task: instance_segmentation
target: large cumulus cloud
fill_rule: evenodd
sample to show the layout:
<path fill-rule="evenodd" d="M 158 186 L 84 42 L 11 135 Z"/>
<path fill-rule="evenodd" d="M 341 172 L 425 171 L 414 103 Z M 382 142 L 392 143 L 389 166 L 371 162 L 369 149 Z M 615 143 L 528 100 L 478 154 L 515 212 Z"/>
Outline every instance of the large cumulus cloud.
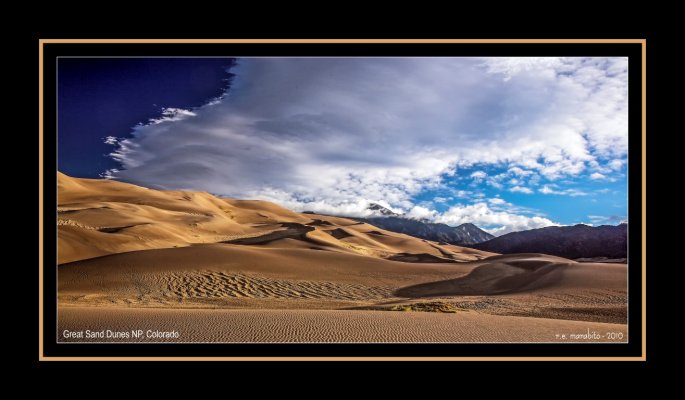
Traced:
<path fill-rule="evenodd" d="M 581 173 L 603 171 L 621 161 L 627 153 L 627 60 L 622 58 L 544 58 L 540 59 L 414 58 L 261 58 L 240 60 L 232 72 L 236 75 L 228 95 L 194 110 L 169 109 L 163 117 L 134 128 L 132 137 L 120 141 L 112 156 L 122 164 L 107 176 L 156 188 L 204 190 L 228 196 L 272 200 L 294 209 L 363 215 L 366 202 L 377 201 L 399 209 L 412 210 L 413 196 L 428 188 L 440 187 L 448 175 L 459 173 L 460 166 L 503 164 L 523 174 L 534 174 L 553 180 Z M 459 222 L 467 218 L 455 211 L 439 220 Z"/>

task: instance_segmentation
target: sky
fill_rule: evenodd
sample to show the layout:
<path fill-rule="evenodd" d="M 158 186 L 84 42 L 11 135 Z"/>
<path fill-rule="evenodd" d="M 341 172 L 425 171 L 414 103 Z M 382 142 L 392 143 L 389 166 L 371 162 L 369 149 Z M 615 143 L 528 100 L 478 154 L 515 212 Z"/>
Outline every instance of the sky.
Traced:
<path fill-rule="evenodd" d="M 230 76 L 226 71 L 232 64 L 232 59 L 150 58 L 58 58 L 58 161 L 60 171 L 74 176 L 96 178 L 104 171 L 120 166 L 117 161 L 107 155 L 112 152 L 112 146 L 104 142 L 107 137 L 125 137 L 131 133 L 131 128 L 140 123 L 146 123 L 151 118 L 157 118 L 169 104 L 182 108 L 198 107 L 206 103 L 209 99 L 221 96 L 226 90 Z"/>
<path fill-rule="evenodd" d="M 471 222 L 496 235 L 553 225 L 588 224 L 617 224 L 627 219 L 628 91 L 627 58 L 266 58 L 228 59 L 60 59 L 58 74 L 59 169 L 69 175 L 119 180 L 157 189 L 199 190 L 230 197 L 269 200 L 293 210 L 352 216 L 369 216 L 368 203 L 375 202 L 411 217 L 454 225 Z"/>

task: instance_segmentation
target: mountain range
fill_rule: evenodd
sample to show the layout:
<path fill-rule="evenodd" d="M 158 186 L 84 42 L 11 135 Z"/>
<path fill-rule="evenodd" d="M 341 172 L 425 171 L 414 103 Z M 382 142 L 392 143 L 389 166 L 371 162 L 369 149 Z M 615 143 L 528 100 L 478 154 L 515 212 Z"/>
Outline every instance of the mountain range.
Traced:
<path fill-rule="evenodd" d="M 405 234 L 422 239 L 458 245 L 471 245 L 489 240 L 495 237 L 471 223 L 465 223 L 455 227 L 440 223 L 433 223 L 428 221 L 408 218 L 385 207 L 376 203 L 370 203 L 367 209 L 374 212 L 375 216 L 354 219 L 385 229 L 395 232 Z"/>
<path fill-rule="evenodd" d="M 406 234 L 423 239 L 471 247 L 477 249 L 503 254 L 522 253 L 541 253 L 574 259 L 606 259 L 613 260 L 627 258 L 627 223 L 616 226 L 606 225 L 595 227 L 582 224 L 571 226 L 554 226 L 511 233 L 496 237 L 484 231 L 472 223 L 465 223 L 455 227 L 444 224 L 408 218 L 377 203 L 371 203 L 366 209 L 373 211 L 375 216 L 355 219 L 392 231 Z"/>
<path fill-rule="evenodd" d="M 466 223 L 455 227 L 440 223 L 434 223 L 418 220 L 405 218 L 397 216 L 356 218 L 358 220 L 391 231 L 406 234 L 423 239 L 458 245 L 472 245 L 493 239 L 494 236 L 482 230 L 475 225 L 470 223 Z"/>
<path fill-rule="evenodd" d="M 582 224 L 571 226 L 553 226 L 537 229 L 509 233 L 484 242 L 469 246 L 477 249 L 504 254 L 521 253 L 542 253 L 571 259 L 604 257 L 610 259 L 619 259 L 627 257 L 627 223 L 616 226 L 605 225 L 594 227 Z"/>

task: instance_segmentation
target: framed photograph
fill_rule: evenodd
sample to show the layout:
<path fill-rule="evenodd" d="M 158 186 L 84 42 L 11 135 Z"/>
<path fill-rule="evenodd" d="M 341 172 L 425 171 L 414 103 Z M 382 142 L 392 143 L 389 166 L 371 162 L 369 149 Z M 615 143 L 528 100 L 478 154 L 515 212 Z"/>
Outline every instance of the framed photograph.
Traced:
<path fill-rule="evenodd" d="M 305 361 L 340 360 L 646 360 L 646 254 L 645 241 L 646 41 L 642 39 L 467 39 L 41 39 L 39 44 L 40 186 L 39 360 L 282 360 Z"/>

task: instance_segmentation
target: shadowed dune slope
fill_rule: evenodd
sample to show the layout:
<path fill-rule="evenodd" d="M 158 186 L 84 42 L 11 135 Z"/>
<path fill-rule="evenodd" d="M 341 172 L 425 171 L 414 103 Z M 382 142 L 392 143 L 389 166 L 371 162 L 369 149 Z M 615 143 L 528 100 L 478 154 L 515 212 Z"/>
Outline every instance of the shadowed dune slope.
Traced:
<path fill-rule="evenodd" d="M 424 297 L 457 296 L 490 295 L 539 290 L 564 290 L 583 289 L 625 290 L 627 282 L 626 266 L 618 264 L 579 263 L 558 257 L 529 253 L 490 257 L 482 262 L 467 275 L 453 279 L 430 282 L 401 288 L 394 293 L 399 297 L 419 298 Z"/>

